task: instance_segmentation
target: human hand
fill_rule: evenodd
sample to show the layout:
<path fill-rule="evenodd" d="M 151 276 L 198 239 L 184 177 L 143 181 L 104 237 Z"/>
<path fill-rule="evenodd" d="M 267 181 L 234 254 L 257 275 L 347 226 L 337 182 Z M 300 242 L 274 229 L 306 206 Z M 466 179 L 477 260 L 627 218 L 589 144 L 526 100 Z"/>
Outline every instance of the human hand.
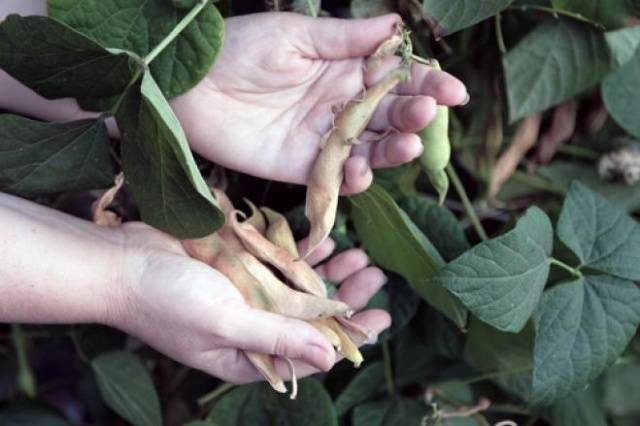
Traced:
<path fill-rule="evenodd" d="M 298 377 L 330 369 L 336 361 L 336 355 L 331 345 L 322 334 L 306 322 L 250 308 L 230 281 L 222 274 L 205 264 L 188 257 L 180 242 L 141 223 L 128 223 L 120 227 L 126 236 L 128 253 L 124 258 L 125 264 L 119 306 L 111 315 L 109 324 L 135 336 L 166 355 L 184 364 L 201 370 L 229 382 L 238 383 L 262 380 L 262 375 L 249 363 L 242 350 L 285 356 L 295 361 Z M 320 275 L 334 282 L 342 282 L 337 297 L 359 311 L 387 280 L 379 268 L 367 267 L 368 259 L 362 250 L 349 250 L 316 267 Z M 378 334 L 390 325 L 389 314 L 380 310 L 368 310 L 357 314 L 351 319 Z M 333 252 L 334 244 L 330 239 L 319 248 L 308 262 L 316 266 Z M 289 378 L 288 365 L 280 358 L 275 364 L 282 378 Z"/>
<path fill-rule="evenodd" d="M 377 70 L 368 72 L 363 68 L 366 57 L 373 53 L 379 44 L 391 35 L 401 17 L 392 15 L 365 20 L 320 19 L 285 13 L 264 13 L 226 19 L 227 38 L 212 71 L 193 89 L 172 101 L 172 105 L 184 128 L 193 149 L 220 165 L 256 176 L 274 180 L 304 184 L 317 154 L 322 136 L 330 130 L 333 118 L 332 106 L 341 105 L 383 77 L 389 69 L 397 64 L 396 59 L 386 61 Z M 415 132 L 425 127 L 435 117 L 436 103 L 451 106 L 463 103 L 468 96 L 464 85 L 446 72 L 436 71 L 427 66 L 414 64 L 411 81 L 400 85 L 383 100 L 362 139 L 367 143 L 354 147 L 351 158 L 346 162 L 343 194 L 364 191 L 372 181 L 371 168 L 391 167 L 411 161 L 422 153 L 422 145 Z"/>

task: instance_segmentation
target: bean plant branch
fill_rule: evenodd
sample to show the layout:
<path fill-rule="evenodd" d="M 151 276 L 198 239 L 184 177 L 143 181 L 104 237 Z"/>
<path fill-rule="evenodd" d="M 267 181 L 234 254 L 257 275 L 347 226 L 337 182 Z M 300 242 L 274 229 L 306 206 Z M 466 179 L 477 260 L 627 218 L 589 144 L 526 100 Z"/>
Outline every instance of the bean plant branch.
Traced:
<path fill-rule="evenodd" d="M 556 18 L 561 15 L 571 18 L 590 25 L 594 26 L 599 29 L 603 30 L 606 28 L 601 24 L 589 19 L 582 15 L 581 14 L 565 10 L 541 5 L 512 5 L 507 8 L 509 10 L 517 10 L 525 12 L 530 10 L 542 12 L 551 14 Z"/>
<path fill-rule="evenodd" d="M 555 258 L 551 257 L 549 260 L 550 264 L 560 268 L 563 269 L 568 272 L 573 276 L 577 278 L 581 278 L 582 277 L 582 273 L 579 269 L 571 267 L 571 266 Z"/>
<path fill-rule="evenodd" d="M 395 385 L 393 375 L 392 362 L 390 350 L 388 341 L 384 341 L 382 345 L 385 376 L 385 380 L 388 392 L 391 397 L 395 394 Z"/>
<path fill-rule="evenodd" d="M 150 52 L 145 56 L 144 61 L 145 65 L 147 66 L 160 54 L 165 50 L 168 45 L 172 43 L 189 24 L 193 21 L 209 2 L 209 0 L 200 0 L 199 3 L 194 6 L 162 41 Z"/>
<path fill-rule="evenodd" d="M 466 213 L 469 219 L 481 240 L 485 241 L 489 239 L 473 206 L 457 173 L 450 163 L 446 168 L 447 173 L 451 181 L 463 204 Z"/>
<path fill-rule="evenodd" d="M 500 13 L 495 14 L 495 26 L 496 38 L 499 50 L 502 55 L 506 54 L 507 50 L 504 39 L 502 28 L 502 17 Z"/>
<path fill-rule="evenodd" d="M 197 401 L 198 405 L 202 407 L 209 403 L 214 401 L 224 394 L 228 392 L 233 389 L 236 385 L 229 383 L 223 383 L 214 389 L 210 392 L 198 398 Z"/>

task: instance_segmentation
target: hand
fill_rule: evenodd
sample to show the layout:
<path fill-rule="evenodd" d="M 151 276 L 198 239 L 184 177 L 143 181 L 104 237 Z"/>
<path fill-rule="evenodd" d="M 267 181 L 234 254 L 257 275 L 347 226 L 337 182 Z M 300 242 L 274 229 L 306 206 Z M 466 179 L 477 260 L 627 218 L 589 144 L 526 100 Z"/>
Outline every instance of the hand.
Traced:
<path fill-rule="evenodd" d="M 332 123 L 332 106 L 343 104 L 383 77 L 389 69 L 397 64 L 397 60 L 389 60 L 374 72 L 364 71 L 364 61 L 393 30 L 400 17 L 391 15 L 365 20 L 320 19 L 285 13 L 266 13 L 226 19 L 226 39 L 222 50 L 210 74 L 192 90 L 171 102 L 183 126 L 193 148 L 202 155 L 226 167 L 267 179 L 304 184 L 318 151 L 321 137 L 330 130 Z M 451 75 L 420 65 L 413 65 L 411 81 L 400 85 L 382 102 L 362 139 L 369 142 L 356 147 L 346 165 L 343 194 L 364 191 L 372 181 L 371 168 L 391 167 L 410 161 L 420 155 L 422 148 L 419 138 L 413 133 L 425 127 L 434 118 L 436 103 L 452 106 L 463 103 L 468 96 L 464 85 Z M 375 142 L 371 141 L 390 130 L 395 130 Z"/>
<path fill-rule="evenodd" d="M 246 350 L 289 357 L 295 362 L 297 375 L 303 376 L 330 369 L 336 361 L 336 355 L 330 344 L 322 334 L 305 322 L 248 307 L 237 290 L 225 276 L 203 263 L 189 258 L 178 241 L 141 223 L 129 223 L 122 226 L 130 253 L 125 256 L 125 270 L 119 308 L 112 313 L 110 324 L 135 336 L 173 359 L 230 382 L 239 383 L 261 380 L 262 376 L 248 361 L 240 350 Z M 334 257 L 316 268 L 321 275 L 334 282 L 343 282 L 336 296 L 360 311 L 387 280 L 379 268 L 367 267 L 368 259 L 361 250 L 350 250 Z M 380 310 L 367 310 L 354 315 L 353 320 L 379 333 L 390 325 L 389 314 Z M 310 264 L 316 264 L 327 258 L 333 250 L 334 243 L 328 240 L 314 254 Z M 288 366 L 280 358 L 275 364 L 283 378 L 289 378 Z"/>

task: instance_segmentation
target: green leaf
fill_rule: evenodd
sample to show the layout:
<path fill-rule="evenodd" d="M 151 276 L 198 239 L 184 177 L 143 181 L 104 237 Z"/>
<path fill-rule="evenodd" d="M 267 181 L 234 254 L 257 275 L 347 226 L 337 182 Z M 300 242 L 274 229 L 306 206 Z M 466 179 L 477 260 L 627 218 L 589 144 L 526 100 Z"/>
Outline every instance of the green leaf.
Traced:
<path fill-rule="evenodd" d="M 603 408 L 601 399 L 598 394 L 598 390 L 596 386 L 591 386 L 586 390 L 575 394 L 568 398 L 561 400 L 554 404 L 551 411 L 552 425 L 557 426 L 573 426 L 577 425 L 584 426 L 608 426 L 606 415 Z"/>
<path fill-rule="evenodd" d="M 143 425 L 156 426 L 162 424 L 162 419 L 159 399 L 148 371 L 137 357 L 127 351 L 117 351 L 102 355 L 92 360 L 91 365 L 95 375 L 99 389 L 106 403 L 118 414 L 136 426 Z"/>
<path fill-rule="evenodd" d="M 640 84 L 640 47 L 626 64 L 606 78 L 602 86 L 602 96 L 607 109 L 616 122 L 630 134 L 637 138 L 640 138 L 640 121 L 637 117 L 637 112 L 640 108 L 640 100 L 637 95 L 637 89 Z"/>
<path fill-rule="evenodd" d="M 634 364 L 626 364 L 624 365 L 614 365 L 607 370 L 604 383 L 605 395 L 604 406 L 614 415 L 620 416 L 640 413 L 640 365 Z"/>
<path fill-rule="evenodd" d="M 131 78 L 130 57 L 127 53 L 121 52 L 112 53 L 76 31 L 53 19 L 40 16 L 21 17 L 17 15 L 9 15 L 0 25 L 0 68 L 30 88 L 47 98 L 82 97 L 104 97 L 114 95 L 123 91 Z"/>
<path fill-rule="evenodd" d="M 372 402 L 357 406 L 354 411 L 353 416 L 353 426 L 396 426 L 419 425 L 428 411 L 426 405 L 422 402 L 401 397 L 395 397 L 378 402 Z"/>
<path fill-rule="evenodd" d="M 110 143 L 106 127 L 102 119 L 93 119 L 61 123 L 45 123 L 9 114 L 1 114 L 0 119 L 0 190 L 26 196 L 68 191 L 96 189 L 108 187 L 113 184 L 113 172 L 110 160 Z"/>
<path fill-rule="evenodd" d="M 373 185 L 369 190 L 350 198 L 352 208 L 351 215 L 358 235 L 374 261 L 379 265 L 404 277 L 425 300 L 461 327 L 466 323 L 466 310 L 447 290 L 430 282 L 429 278 L 444 266 L 444 262 L 434 247 L 386 192 L 379 186 Z"/>
<path fill-rule="evenodd" d="M 562 192 L 568 192 L 574 179 L 579 181 L 606 198 L 610 203 L 618 208 L 628 212 L 634 211 L 640 209 L 640 183 L 629 186 L 619 182 L 611 182 L 600 179 L 595 168 L 581 163 L 557 160 L 548 165 L 544 165 L 538 168 L 538 173 L 549 181 L 549 183 Z"/>
<path fill-rule="evenodd" d="M 479 371 L 494 375 L 493 381 L 507 391 L 516 395 L 526 401 L 529 397 L 531 389 L 531 371 L 533 363 L 534 340 L 535 336 L 533 322 L 529 321 L 523 330 L 517 334 L 502 332 L 474 318 L 470 322 L 469 332 L 464 352 L 464 360 Z"/>
<path fill-rule="evenodd" d="M 133 85 L 128 91 L 116 116 L 117 122 L 121 132 L 123 167 L 125 177 L 139 208 L 144 221 L 157 228 L 180 238 L 195 238 L 210 234 L 219 228 L 224 222 L 224 217 L 198 170 L 181 126 L 151 75 L 147 71 L 139 84 Z"/>
<path fill-rule="evenodd" d="M 567 283 L 556 285 L 544 294 L 535 316 L 536 334 L 532 388 L 532 404 L 545 405 L 566 397 L 584 387 L 617 359 L 632 338 L 640 321 L 640 290 L 635 283 L 606 275 L 585 275 L 584 277 Z"/>
<path fill-rule="evenodd" d="M 435 37 L 438 38 L 451 34 L 462 29 L 473 25 L 496 14 L 511 4 L 514 0 L 422 0 L 423 11 L 432 25 Z"/>
<path fill-rule="evenodd" d="M 470 245 L 467 239 L 463 228 L 460 222 L 456 217 L 448 208 L 441 206 L 434 200 L 423 195 L 418 194 L 414 196 L 406 197 L 399 202 L 400 207 L 406 212 L 409 217 L 433 244 L 446 261 L 450 261 L 457 257 L 470 248 Z"/>
<path fill-rule="evenodd" d="M 321 383 L 314 379 L 306 379 L 299 381 L 298 395 L 296 400 L 292 400 L 286 395 L 276 393 L 267 385 L 263 383 L 255 383 L 241 386 L 226 394 L 218 401 L 208 415 L 207 420 L 216 426 L 268 426 L 272 425 L 285 426 L 337 426 L 338 424 L 336 412 L 330 397 Z"/>
<path fill-rule="evenodd" d="M 367 305 L 366 309 L 382 309 L 388 312 L 391 316 L 391 326 L 378 336 L 378 343 L 385 341 L 394 335 L 400 330 L 406 326 L 416 313 L 420 300 L 416 292 L 412 290 L 407 281 L 402 277 L 392 273 L 389 276 L 389 282 L 378 291 L 371 299 Z"/>
<path fill-rule="evenodd" d="M 555 8 L 577 13 L 593 21 L 598 22 L 608 28 L 618 28 L 624 26 L 627 19 L 633 15 L 633 9 L 631 3 L 627 0 L 617 0 L 613 2 L 610 0 L 551 0 L 552 4 Z"/>
<path fill-rule="evenodd" d="M 605 33 L 605 38 L 617 66 L 622 66 L 632 59 L 633 56 L 640 46 L 640 26 L 633 26 L 631 27 Z"/>
<path fill-rule="evenodd" d="M 392 0 L 351 0 L 350 7 L 351 15 L 355 18 L 367 18 L 395 12 Z"/>
<path fill-rule="evenodd" d="M 121 0 L 49 0 L 49 14 L 91 38 L 103 46 L 131 51 L 142 57 L 146 55 L 168 35 L 188 11 L 175 8 L 166 0 L 127 0 L 124 7 Z M 224 33 L 224 20 L 214 5 L 209 3 L 194 20 L 151 64 L 151 72 L 166 97 L 170 98 L 186 92 L 204 78 L 210 70 L 223 43 Z"/>
<path fill-rule="evenodd" d="M 589 25 L 579 24 L 565 20 L 552 19 L 545 22 L 530 33 L 504 56 L 503 61 L 507 90 L 510 120 L 513 122 L 532 113 L 545 110 L 598 84 L 613 68 L 613 61 L 610 56 L 603 34 Z"/>
<path fill-rule="evenodd" d="M 502 331 L 515 332 L 522 330 L 535 309 L 546 283 L 550 267 L 548 258 L 550 254 L 553 231 L 550 221 L 544 212 L 533 206 L 519 221 L 515 229 L 499 237 L 479 244 L 450 263 L 432 278 L 433 283 L 445 287 L 458 297 L 467 308 L 482 320 Z"/>
<path fill-rule="evenodd" d="M 5 426 L 69 426 L 69 423 L 52 410 L 44 407 L 33 404 L 20 404 L 9 406 L 0 412 L 0 425 Z"/>
<path fill-rule="evenodd" d="M 335 401 L 335 406 L 338 416 L 344 415 L 355 406 L 364 402 L 375 396 L 384 385 L 385 381 L 383 362 L 379 361 L 368 365 L 356 374 L 352 380 L 342 391 Z"/>
<path fill-rule="evenodd" d="M 576 182 L 571 187 L 564 204 L 558 221 L 557 232 L 559 239 L 580 259 L 581 265 L 630 280 L 640 280 L 640 262 L 638 262 L 638 253 L 640 253 L 640 225 L 624 212 L 611 206 L 606 200 L 583 185 Z"/>

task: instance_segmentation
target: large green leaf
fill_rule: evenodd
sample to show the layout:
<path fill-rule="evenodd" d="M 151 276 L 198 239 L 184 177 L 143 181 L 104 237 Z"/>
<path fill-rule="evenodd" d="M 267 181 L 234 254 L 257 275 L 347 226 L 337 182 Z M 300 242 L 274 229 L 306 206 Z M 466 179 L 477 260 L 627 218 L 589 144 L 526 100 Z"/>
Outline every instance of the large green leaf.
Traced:
<path fill-rule="evenodd" d="M 552 426 L 573 426 L 577 425 L 584 426 L 607 426 L 606 414 L 599 394 L 597 386 L 590 386 L 589 388 L 573 395 L 554 404 L 551 410 Z"/>
<path fill-rule="evenodd" d="M 535 336 L 533 322 L 529 321 L 523 330 L 517 334 L 502 332 L 474 318 L 470 322 L 469 332 L 464 351 L 464 358 L 467 363 L 482 372 L 490 373 L 495 375 L 493 380 L 505 390 L 518 396 L 523 400 L 527 400 L 531 391 L 531 372 L 533 365 L 534 340 Z"/>
<path fill-rule="evenodd" d="M 630 186 L 620 182 L 614 182 L 602 180 L 598 175 L 595 167 L 581 163 L 557 160 L 552 163 L 539 167 L 537 171 L 542 176 L 547 179 L 550 185 L 562 192 L 568 192 L 574 180 L 579 181 L 598 193 L 605 198 L 614 206 L 625 211 L 630 212 L 640 209 L 640 182 Z"/>
<path fill-rule="evenodd" d="M 166 0 L 81 0 L 49 0 L 49 15 L 62 21 L 106 47 L 122 49 L 134 52 L 140 56 L 145 56 L 167 36 L 188 11 L 175 8 Z M 151 64 L 151 72 L 165 95 L 170 98 L 185 92 L 199 82 L 209 71 L 222 45 L 224 36 L 224 20 L 214 5 L 209 3 L 194 20 Z"/>
<path fill-rule="evenodd" d="M 443 286 L 456 295 L 468 309 L 482 320 L 503 331 L 518 332 L 524 327 L 537 305 L 547 280 L 550 265 L 548 257 L 551 253 L 553 232 L 551 224 L 545 213 L 536 207 L 531 207 L 519 221 L 515 229 L 494 239 L 479 244 L 450 263 L 432 278 L 433 283 Z"/>
<path fill-rule="evenodd" d="M 439 38 L 475 24 L 485 19 L 494 15 L 504 9 L 514 1 L 512 0 L 422 0 L 423 11 L 431 23 L 434 29 L 434 35 Z"/>
<path fill-rule="evenodd" d="M 101 97 L 114 95 L 124 90 L 132 75 L 129 64 L 130 56 L 124 52 L 112 53 L 88 38 L 54 19 L 40 16 L 21 17 L 17 15 L 9 15 L 0 25 L 0 68 L 24 84 L 47 98 L 80 97 Z"/>
<path fill-rule="evenodd" d="M 535 316 L 536 333 L 532 387 L 532 404 L 545 405 L 569 396 L 586 385 L 593 379 L 600 375 L 606 367 L 612 364 L 623 351 L 633 336 L 640 321 L 640 288 L 633 282 L 605 275 L 586 275 L 582 278 L 557 285 L 544 294 Z"/>
<path fill-rule="evenodd" d="M 606 107 L 616 122 L 629 133 L 637 138 L 640 138 L 640 121 L 637 113 L 640 109 L 640 100 L 637 95 L 637 91 L 640 84 L 640 47 L 626 64 L 606 78 L 602 87 L 602 94 Z"/>
<path fill-rule="evenodd" d="M 611 52 L 613 58 L 617 66 L 622 66 L 628 62 L 633 56 L 640 46 L 640 26 L 633 26 L 631 27 L 605 33 L 605 38 Z"/>
<path fill-rule="evenodd" d="M 562 20 L 552 19 L 537 27 L 503 57 L 510 120 L 513 122 L 532 113 L 545 110 L 596 85 L 612 70 L 614 62 L 611 58 L 603 34 L 590 26 Z"/>
<path fill-rule="evenodd" d="M 267 385 L 263 383 L 255 383 L 241 386 L 223 396 L 216 404 L 208 415 L 207 420 L 216 426 L 269 426 L 273 425 L 284 426 L 337 426 L 338 422 L 336 412 L 330 397 L 321 383 L 313 379 L 306 379 L 299 381 L 297 400 L 292 400 L 286 395 L 276 393 Z"/>
<path fill-rule="evenodd" d="M 418 426 L 428 411 L 427 406 L 422 402 L 401 397 L 394 397 L 378 402 L 372 402 L 357 406 L 354 411 L 353 416 L 353 426 L 408 426 L 413 425 Z"/>
<path fill-rule="evenodd" d="M 634 15 L 634 9 L 631 1 L 627 0 L 593 0 L 552 0 L 553 7 L 560 9 L 577 13 L 589 19 L 600 23 L 608 28 L 616 28 L 624 26 L 627 19 Z"/>
<path fill-rule="evenodd" d="M 351 408 L 368 400 L 377 394 L 384 385 L 385 379 L 384 366 L 382 362 L 378 361 L 371 364 L 362 369 L 342 391 L 335 401 L 335 405 L 338 416 L 346 414 Z"/>
<path fill-rule="evenodd" d="M 220 227 L 224 222 L 224 216 L 199 172 L 180 124 L 150 73 L 146 72 L 140 82 L 129 89 L 117 114 L 116 118 L 121 132 L 123 165 L 125 177 L 139 208 L 144 221 L 179 238 L 195 238 L 210 234 Z"/>
<path fill-rule="evenodd" d="M 359 237 L 375 262 L 384 268 L 402 275 L 423 298 L 461 327 L 466 323 L 466 310 L 447 290 L 430 282 L 429 278 L 444 266 L 444 262 L 434 247 L 386 192 L 379 186 L 373 185 L 369 190 L 350 198 L 352 208 L 351 215 Z"/>
<path fill-rule="evenodd" d="M 446 261 L 450 261 L 457 257 L 470 248 L 470 245 L 467 239 L 463 228 L 460 222 L 452 212 L 444 206 L 440 206 L 435 200 L 420 194 L 403 198 L 399 203 L 400 207 L 406 212 L 409 217 L 433 244 Z"/>
<path fill-rule="evenodd" d="M 91 365 L 94 372 L 99 389 L 106 403 L 118 414 L 136 426 L 157 426 L 162 424 L 162 418 L 159 400 L 150 375 L 140 360 L 129 352 L 117 351 L 104 354 L 92 360 Z"/>
<path fill-rule="evenodd" d="M 640 253 L 640 224 L 622 211 L 613 207 L 602 197 L 576 181 L 572 186 L 566 198 L 558 221 L 557 234 L 561 241 L 576 254 L 582 265 L 629 280 L 640 280 L 640 262 L 638 262 L 638 253 Z"/>
<path fill-rule="evenodd" d="M 9 114 L 1 114 L 0 119 L 0 190 L 26 196 L 67 191 L 96 189 L 110 186 L 113 182 L 113 173 L 110 161 L 110 150 L 108 133 L 104 121 L 100 119 L 75 121 L 66 123 L 45 123 Z"/>

